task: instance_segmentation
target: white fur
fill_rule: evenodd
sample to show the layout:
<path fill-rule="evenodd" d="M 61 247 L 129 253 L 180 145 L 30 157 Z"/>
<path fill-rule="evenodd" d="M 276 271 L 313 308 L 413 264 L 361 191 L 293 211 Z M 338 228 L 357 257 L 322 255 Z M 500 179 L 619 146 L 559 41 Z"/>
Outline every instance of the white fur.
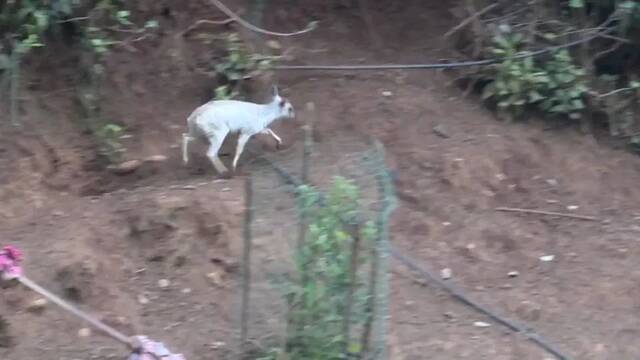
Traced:
<path fill-rule="evenodd" d="M 188 164 L 188 143 L 198 137 L 204 137 L 209 140 L 210 146 L 207 155 L 218 172 L 223 173 L 228 171 L 218 157 L 218 152 L 227 134 L 239 132 L 240 134 L 233 162 L 233 170 L 235 171 L 237 163 L 247 141 L 254 135 L 260 133 L 272 136 L 280 146 L 282 141 L 268 126 L 274 121 L 281 118 L 294 118 L 294 109 L 290 103 L 278 95 L 278 89 L 274 87 L 272 100 L 266 104 L 258 104 L 249 102 L 233 100 L 223 100 L 211 101 L 195 109 L 187 120 L 188 132 L 183 134 L 183 141 L 182 146 L 184 163 Z"/>

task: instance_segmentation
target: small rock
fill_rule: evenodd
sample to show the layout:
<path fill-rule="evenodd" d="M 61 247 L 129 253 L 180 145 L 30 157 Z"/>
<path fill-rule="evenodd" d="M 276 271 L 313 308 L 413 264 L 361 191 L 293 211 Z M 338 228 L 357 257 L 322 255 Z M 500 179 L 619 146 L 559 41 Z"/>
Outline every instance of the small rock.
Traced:
<path fill-rule="evenodd" d="M 552 261 L 555 257 L 554 255 L 543 255 L 545 256 L 541 256 L 539 259 L 544 262 L 548 262 Z"/>
<path fill-rule="evenodd" d="M 442 225 L 446 227 L 452 225 L 452 223 L 450 222 L 443 222 Z"/>
<path fill-rule="evenodd" d="M 491 324 L 484 322 L 481 321 L 477 321 L 473 323 L 473 326 L 481 328 L 486 328 L 491 326 Z"/>
<path fill-rule="evenodd" d="M 442 315 L 447 319 L 450 320 L 454 320 L 455 318 L 455 314 L 452 312 L 446 312 Z"/>
<path fill-rule="evenodd" d="M 143 163 L 139 160 L 130 160 L 116 165 L 112 165 L 108 166 L 108 169 L 112 171 L 114 173 L 119 175 L 123 175 L 131 173 L 137 170 L 142 164 Z"/>
<path fill-rule="evenodd" d="M 281 44 L 277 41 L 275 40 L 268 40 L 267 42 L 266 40 L 266 45 L 270 48 L 275 50 L 279 50 L 282 48 Z"/>
<path fill-rule="evenodd" d="M 394 94 L 390 91 L 382 91 L 381 95 L 382 94 L 385 97 L 389 97 L 393 95 Z"/>
<path fill-rule="evenodd" d="M 496 179 L 500 180 L 498 181 L 503 181 L 507 179 L 507 176 L 505 174 L 501 173 L 495 175 Z"/>
<path fill-rule="evenodd" d="M 161 155 L 155 155 L 148 157 L 144 160 L 147 162 L 164 162 L 168 160 L 167 156 Z"/>
<path fill-rule="evenodd" d="M 466 249 L 470 250 L 474 250 L 476 247 L 477 246 L 473 243 L 471 243 L 467 245 L 466 248 Z"/>
<path fill-rule="evenodd" d="M 170 283 L 171 282 L 167 279 L 161 279 L 159 280 L 158 281 L 158 285 L 161 289 L 165 289 L 169 287 Z"/>
<path fill-rule="evenodd" d="M 185 288 L 180 291 L 184 294 L 189 294 L 193 291 L 189 288 Z"/>
<path fill-rule="evenodd" d="M 86 337 L 84 338 L 91 336 L 91 330 L 88 328 L 81 328 L 78 332 L 78 336 L 82 337 Z"/>
<path fill-rule="evenodd" d="M 145 305 L 149 303 L 149 299 L 146 296 L 142 295 L 138 295 L 138 301 L 140 304 Z"/>
<path fill-rule="evenodd" d="M 27 311 L 34 313 L 40 313 L 44 310 L 48 303 L 47 299 L 42 298 L 38 298 L 30 303 L 27 307 Z"/>
<path fill-rule="evenodd" d="M 447 280 L 451 278 L 452 276 L 452 270 L 449 268 L 445 268 L 441 270 L 441 277 L 443 280 Z"/>
<path fill-rule="evenodd" d="M 540 318 L 541 312 L 541 307 L 531 301 L 525 300 L 520 303 L 517 307 L 516 312 L 521 319 L 528 321 L 536 321 Z"/>
<path fill-rule="evenodd" d="M 55 211 L 51 214 L 55 217 L 60 217 L 64 216 L 64 212 L 60 211 Z"/>
<path fill-rule="evenodd" d="M 546 179 L 547 184 L 549 184 L 551 186 L 558 186 L 558 181 L 556 179 L 550 178 L 551 179 Z"/>
<path fill-rule="evenodd" d="M 570 211 L 576 210 L 580 207 L 576 205 L 569 205 L 568 207 L 567 205 L 567 210 L 572 210 Z"/>
<path fill-rule="evenodd" d="M 432 128 L 432 129 L 435 134 L 443 138 L 448 138 L 450 137 L 447 130 L 444 125 L 440 124 L 436 125 Z"/>
<path fill-rule="evenodd" d="M 495 197 L 496 193 L 492 191 L 487 189 L 484 189 L 480 192 L 482 192 L 482 194 L 488 197 Z"/>
<path fill-rule="evenodd" d="M 216 341 L 211 344 L 211 349 L 216 350 L 220 349 L 226 346 L 226 343 L 221 341 Z"/>
<path fill-rule="evenodd" d="M 508 276 L 514 278 L 512 277 L 516 277 L 519 276 L 519 272 L 517 271 L 510 271 L 508 274 Z"/>
<path fill-rule="evenodd" d="M 206 275 L 213 285 L 217 286 L 221 286 L 223 282 L 222 279 L 222 274 L 219 272 L 211 272 Z"/>

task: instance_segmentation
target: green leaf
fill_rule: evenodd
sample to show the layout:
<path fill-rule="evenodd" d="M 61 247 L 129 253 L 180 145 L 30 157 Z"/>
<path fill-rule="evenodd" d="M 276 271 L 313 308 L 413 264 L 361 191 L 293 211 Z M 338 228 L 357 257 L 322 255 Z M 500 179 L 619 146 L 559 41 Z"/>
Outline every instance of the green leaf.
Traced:
<path fill-rule="evenodd" d="M 359 343 L 350 343 L 348 348 L 348 352 L 352 354 L 359 354 L 362 350 L 362 345 Z"/>
<path fill-rule="evenodd" d="M 585 0 L 570 0 L 569 5 L 572 8 L 582 8 L 585 6 L 584 1 Z"/>
<path fill-rule="evenodd" d="M 585 106 L 582 100 L 578 99 L 572 101 L 572 105 L 574 109 L 584 109 L 585 107 Z"/>
<path fill-rule="evenodd" d="M 529 102 L 532 103 L 537 102 L 545 98 L 539 93 L 540 92 L 534 90 L 529 93 Z"/>
<path fill-rule="evenodd" d="M 154 29 L 159 27 L 159 24 L 157 20 L 150 20 L 145 23 L 145 28 Z"/>
<path fill-rule="evenodd" d="M 42 11 L 38 10 L 33 14 L 35 18 L 37 27 L 39 32 L 46 30 L 49 20 L 48 16 Z"/>
<path fill-rule="evenodd" d="M 6 54 L 4 54 L 0 53 L 0 69 L 5 70 L 5 69 L 9 69 L 11 66 L 11 62 L 9 56 Z"/>
<path fill-rule="evenodd" d="M 494 96 L 495 96 L 496 89 L 495 82 L 491 82 L 491 83 L 487 85 L 483 88 L 482 95 L 482 99 L 485 100 L 486 100 Z"/>
<path fill-rule="evenodd" d="M 637 4 L 633 1 L 624 1 L 618 6 L 622 9 L 627 10 L 632 10 L 636 5 Z"/>

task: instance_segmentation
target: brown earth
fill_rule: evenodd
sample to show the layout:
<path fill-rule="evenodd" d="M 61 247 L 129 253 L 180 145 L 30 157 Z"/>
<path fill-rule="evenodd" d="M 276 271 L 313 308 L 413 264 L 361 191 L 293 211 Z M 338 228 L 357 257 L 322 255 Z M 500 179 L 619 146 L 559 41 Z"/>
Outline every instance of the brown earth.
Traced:
<path fill-rule="evenodd" d="M 328 169 L 338 155 L 357 151 L 362 134 L 377 136 L 386 145 L 390 166 L 396 174 L 400 206 L 392 218 L 392 243 L 433 271 L 450 268 L 453 282 L 481 303 L 514 320 L 526 323 L 574 359 L 638 359 L 640 355 L 636 340 L 640 332 L 640 272 L 634 259 L 638 257 L 640 165 L 637 156 L 600 144 L 596 138 L 567 129 L 547 131 L 541 123 L 509 124 L 499 122 L 473 98 L 464 99 L 446 75 L 434 71 L 330 72 L 279 72 L 276 82 L 299 110 L 312 100 L 317 106 L 314 171 Z M 203 155 L 203 147 L 193 147 L 194 165 L 182 167 L 178 147 L 186 116 L 212 92 L 213 82 L 196 73 L 189 64 L 205 61 L 211 52 L 196 40 L 174 36 L 199 18 L 216 18 L 219 14 L 199 1 L 171 5 L 171 18 L 161 18 L 161 5 L 139 8 L 141 16 L 160 17 L 163 36 L 136 44 L 137 53 L 117 47 L 107 60 L 108 82 L 103 107 L 110 118 L 126 124 L 132 137 L 125 142 L 129 159 L 165 154 L 167 161 L 146 163 L 130 175 L 113 175 L 100 167 L 91 138 L 79 128 L 71 81 L 75 62 L 72 55 L 32 60 L 21 103 L 23 130 L 10 129 L 6 115 L 0 125 L 0 239 L 24 249 L 26 273 L 35 281 L 68 298 L 128 334 L 141 333 L 166 341 L 191 359 L 223 359 L 231 350 L 237 323 L 237 281 L 243 207 L 243 176 L 218 181 Z M 452 55 L 442 35 L 455 24 L 446 1 L 373 2 L 370 11 L 384 49 L 376 48 L 357 9 L 327 5 L 295 6 L 284 0 L 272 2 L 265 14 L 265 27 L 280 29 L 302 28 L 309 19 L 320 19 L 320 29 L 304 37 L 280 40 L 284 48 L 294 47 L 295 62 L 312 64 L 403 62 L 433 62 Z M 490 328 L 474 327 L 474 321 L 491 322 L 394 262 L 392 280 L 390 349 L 393 359 L 539 359 L 554 358 L 494 322 Z M 41 314 L 26 310 L 37 295 L 15 287 L 0 292 L 0 358 L 10 360 L 37 359 L 122 359 L 125 350 L 99 333 L 80 338 L 78 331 L 86 325 L 49 304 Z M 251 171 L 264 197 L 257 204 L 258 217 L 270 225 L 256 237 L 260 245 L 255 261 L 261 262 L 288 230 L 276 223 L 295 224 L 283 189 L 269 169 L 247 154 L 243 155 L 243 172 Z M 276 153 L 269 138 L 256 137 L 271 159 L 285 167 L 295 168 L 291 155 L 300 145 L 296 123 L 275 125 L 287 148 Z M 499 206 L 577 213 L 596 217 L 597 221 L 495 212 Z M 551 262 L 541 262 L 542 255 L 555 255 Z M 170 281 L 167 288 L 157 285 L 162 278 Z M 279 211 L 259 211 L 264 204 Z M 49 51 L 64 55 L 64 46 Z"/>

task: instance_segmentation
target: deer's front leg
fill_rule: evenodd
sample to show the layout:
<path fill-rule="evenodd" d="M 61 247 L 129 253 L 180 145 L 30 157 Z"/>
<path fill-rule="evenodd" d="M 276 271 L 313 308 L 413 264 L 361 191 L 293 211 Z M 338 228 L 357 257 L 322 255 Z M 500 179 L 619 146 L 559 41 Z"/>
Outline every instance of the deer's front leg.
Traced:
<path fill-rule="evenodd" d="M 268 127 L 261 132 L 263 134 L 272 136 L 275 139 L 276 143 L 276 148 L 279 149 L 282 143 L 282 142 L 281 138 L 270 129 Z"/>

